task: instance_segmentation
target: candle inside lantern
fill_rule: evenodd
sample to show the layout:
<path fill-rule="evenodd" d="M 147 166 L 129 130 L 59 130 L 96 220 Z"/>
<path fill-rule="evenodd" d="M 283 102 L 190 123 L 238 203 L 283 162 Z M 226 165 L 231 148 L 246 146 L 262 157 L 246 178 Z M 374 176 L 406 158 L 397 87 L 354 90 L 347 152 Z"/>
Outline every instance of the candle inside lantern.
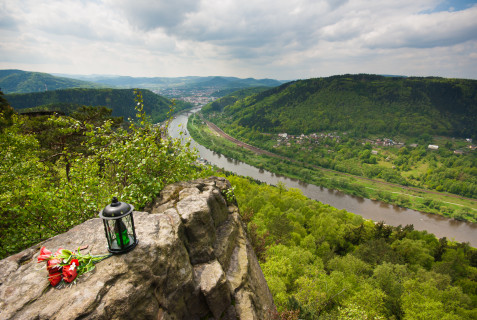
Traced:
<path fill-rule="evenodd" d="M 122 219 L 118 219 L 120 220 L 116 220 L 115 227 L 115 229 L 116 241 L 119 247 L 126 246 L 129 244 L 130 240 L 129 241 L 128 231 Z"/>

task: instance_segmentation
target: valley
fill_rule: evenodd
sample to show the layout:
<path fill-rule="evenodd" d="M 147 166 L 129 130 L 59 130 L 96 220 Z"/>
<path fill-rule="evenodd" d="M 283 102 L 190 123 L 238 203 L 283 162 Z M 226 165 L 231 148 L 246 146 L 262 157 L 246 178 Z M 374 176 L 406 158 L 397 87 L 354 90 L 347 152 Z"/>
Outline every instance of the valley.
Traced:
<path fill-rule="evenodd" d="M 329 188 L 305 182 L 294 174 L 295 170 L 290 161 L 276 160 L 283 162 L 290 171 L 281 173 L 272 172 L 263 167 L 265 157 L 260 157 L 247 149 L 239 147 L 225 139 L 218 139 L 217 135 L 206 126 L 199 131 L 195 131 L 194 113 L 197 109 L 176 116 L 170 124 L 169 133 L 172 137 L 181 138 L 187 142 L 192 136 L 191 147 L 197 150 L 200 157 L 208 163 L 229 172 L 246 177 L 272 185 L 283 185 L 289 188 L 301 190 L 305 196 L 331 206 L 338 209 L 344 209 L 376 222 L 383 221 L 388 225 L 397 226 L 413 225 L 416 230 L 425 230 L 439 237 L 445 237 L 461 242 L 468 242 L 474 246 L 477 245 L 475 234 L 477 230 L 477 224 L 464 221 L 459 221 L 434 214 L 425 213 L 358 196 L 351 192 L 340 191 L 336 188 Z M 398 186 L 394 189 L 381 189 L 389 187 L 377 184 L 371 187 L 394 192 L 403 193 L 403 189 Z M 339 172 L 329 172 L 328 178 L 344 183 Z M 449 199 L 455 203 L 461 201 L 457 199 Z M 349 180 L 355 183 L 357 177 Z M 212 150 L 221 150 L 219 153 Z M 251 159 L 257 159 L 256 163 Z M 436 194 L 436 199 L 440 199 Z"/>
<path fill-rule="evenodd" d="M 477 211 L 475 196 L 477 191 L 476 170 L 477 154 L 471 138 L 447 138 L 443 136 L 431 136 L 423 124 L 416 121 L 414 130 L 421 130 L 419 135 L 407 135 L 402 132 L 394 135 L 388 130 L 364 134 L 360 129 L 362 125 L 359 120 L 346 131 L 333 131 L 311 132 L 306 127 L 302 133 L 297 132 L 296 126 L 291 125 L 280 132 L 274 126 L 270 113 L 276 113 L 280 108 L 287 112 L 293 109 L 297 113 L 288 120 L 297 123 L 325 122 L 331 124 L 329 118 L 339 119 L 344 115 L 336 113 L 321 118 L 303 117 L 303 108 L 315 115 L 319 110 L 329 108 L 317 106 L 316 110 L 310 108 L 309 104 L 300 104 L 301 95 L 296 95 L 293 101 L 290 96 L 285 104 L 282 100 L 291 85 L 280 87 L 246 97 L 234 98 L 234 93 L 205 106 L 201 115 L 222 129 L 229 135 L 253 151 L 239 150 L 229 142 L 221 141 L 198 119 L 193 118 L 190 125 L 193 136 L 210 148 L 226 155 L 268 170 L 307 182 L 366 198 L 380 200 L 391 204 L 461 220 L 476 221 Z M 336 77 L 306 81 L 296 87 L 304 87 L 322 97 L 320 90 L 312 87 L 312 83 L 322 83 L 348 80 L 349 76 L 343 76 L 344 80 Z M 443 119 L 441 114 L 450 112 L 440 105 L 441 111 L 432 111 L 433 107 L 426 102 L 414 107 L 416 115 L 423 105 L 428 105 L 422 121 L 427 122 L 426 113 L 437 119 Z M 369 119 L 378 122 L 391 116 L 400 121 L 391 114 L 384 116 L 384 111 L 377 114 L 370 108 Z M 469 111 L 467 118 L 475 118 L 475 100 L 469 96 L 465 109 Z M 407 98 L 399 95 L 394 99 L 402 102 L 386 112 L 396 113 Z M 381 82 L 374 75 L 369 81 L 378 81 L 378 88 L 388 86 L 388 78 Z M 459 125 L 460 131 L 472 130 L 473 126 L 464 121 Z M 460 118 L 448 116 L 448 130 L 456 130 L 451 124 Z M 413 80 L 401 86 L 413 86 L 415 81 L 425 82 L 428 80 Z M 351 98 L 354 92 L 351 88 L 347 99 L 353 101 L 358 98 Z M 307 100 L 317 99 L 306 92 Z M 344 104 L 343 108 L 349 108 L 337 98 L 337 104 Z M 470 81 L 465 85 L 474 86 L 475 82 Z M 267 122 L 269 127 L 266 131 L 262 128 Z M 346 83 L 345 88 L 353 87 L 353 84 Z M 269 113 L 261 111 L 265 105 Z M 201 132 L 209 136 L 201 136 L 196 133 Z M 291 107 L 279 107 L 288 103 Z M 370 96 L 360 91 L 360 95 Z M 374 98 L 368 96 L 372 104 Z M 445 82 L 439 78 L 438 83 Z"/>
<path fill-rule="evenodd" d="M 69 112 L 39 116 L 16 114 L 2 94 L 0 123 L 2 207 L 0 257 L 6 257 L 70 229 L 91 218 L 115 195 L 142 211 L 170 183 L 212 176 L 226 176 L 232 185 L 221 196 L 238 206 L 250 241 L 277 307 L 276 319 L 339 319 L 351 314 L 351 319 L 415 319 L 430 315 L 441 318 L 464 319 L 475 318 L 477 255 L 475 237 L 477 224 L 472 223 L 475 200 L 460 193 L 472 191 L 465 183 L 473 184 L 474 170 L 472 142 L 460 137 L 453 139 L 428 134 L 417 137 L 416 141 L 381 133 L 359 135 L 357 131 L 326 130 L 297 133 L 290 129 L 273 131 L 239 125 L 243 118 L 221 112 L 237 102 L 253 99 L 284 89 L 256 87 L 227 94 L 205 106 L 202 118 L 186 110 L 172 119 L 166 114 L 169 133 L 145 112 L 166 110 L 171 101 L 148 90 L 110 89 L 69 89 L 19 95 L 27 107 L 38 99 L 37 109 L 65 106 Z M 410 179 L 415 182 L 434 176 L 461 183 L 455 193 L 444 192 L 436 187 L 397 184 L 393 179 Z M 246 120 L 250 124 L 259 118 L 265 126 L 267 114 L 257 109 L 244 113 L 257 115 Z M 136 119 L 124 125 L 114 112 L 132 112 Z M 211 151 L 189 139 L 190 135 L 217 152 Z M 201 90 L 191 95 L 200 106 Z M 63 95 L 70 98 L 68 102 L 53 100 Z M 377 169 L 378 177 L 363 174 Z M 293 120 L 300 122 L 298 105 Z M 461 133 L 470 128 L 462 120 Z M 225 171 L 204 164 L 206 160 Z M 404 208 L 414 204 L 419 211 Z M 111 102 L 111 109 L 100 105 Z M 442 188 L 449 188 L 443 179 Z M 97 106 L 82 105 L 97 102 Z M 358 168 L 361 174 L 352 174 Z"/>
<path fill-rule="evenodd" d="M 2 2 L 0 73 L 0 261 L 0 319 L 106 318 L 125 319 L 400 320 L 477 320 L 477 0 L 381 1 L 117 1 L 6 1 Z M 113 199 L 129 204 L 133 211 L 105 218 L 103 208 L 113 205 Z"/>

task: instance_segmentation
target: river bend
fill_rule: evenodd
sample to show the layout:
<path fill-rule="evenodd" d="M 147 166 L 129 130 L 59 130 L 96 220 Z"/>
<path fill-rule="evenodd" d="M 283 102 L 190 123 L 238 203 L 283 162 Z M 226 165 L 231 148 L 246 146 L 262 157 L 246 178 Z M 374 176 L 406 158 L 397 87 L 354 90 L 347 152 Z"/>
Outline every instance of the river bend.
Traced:
<path fill-rule="evenodd" d="M 477 247 L 477 224 L 450 219 L 437 215 L 425 213 L 403 208 L 377 201 L 345 194 L 341 192 L 305 183 L 301 181 L 278 175 L 268 171 L 256 168 L 245 163 L 220 155 L 198 144 L 192 140 L 191 146 L 197 149 L 201 158 L 216 166 L 243 176 L 248 176 L 269 184 L 276 185 L 280 182 L 284 183 L 288 188 L 298 188 L 308 197 L 339 209 L 343 209 L 374 221 L 383 221 L 389 225 L 395 226 L 412 224 L 416 230 L 426 230 L 440 238 L 445 237 L 460 242 L 469 242 L 471 246 Z M 189 112 L 180 114 L 174 118 L 169 127 L 169 134 L 177 139 L 183 131 L 183 139 L 191 138 L 187 130 L 188 117 L 193 113 L 201 109 L 197 108 Z"/>

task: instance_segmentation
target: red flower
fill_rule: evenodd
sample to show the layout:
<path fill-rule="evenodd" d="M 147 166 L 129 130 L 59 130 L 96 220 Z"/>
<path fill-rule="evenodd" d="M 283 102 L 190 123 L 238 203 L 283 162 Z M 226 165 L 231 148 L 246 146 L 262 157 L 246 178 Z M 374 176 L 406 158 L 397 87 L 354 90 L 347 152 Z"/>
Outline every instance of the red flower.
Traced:
<path fill-rule="evenodd" d="M 40 251 L 40 254 L 38 258 L 38 262 L 44 261 L 49 259 L 52 253 L 52 252 L 46 249 L 46 247 L 42 247 Z"/>
<path fill-rule="evenodd" d="M 48 278 L 49 281 L 52 286 L 56 286 L 62 279 L 62 275 L 61 272 L 55 272 L 57 273 L 50 274 Z"/>
<path fill-rule="evenodd" d="M 47 269 L 50 275 L 61 271 L 62 266 L 59 264 L 61 264 L 61 260 L 59 259 L 51 259 L 47 261 Z"/>
<path fill-rule="evenodd" d="M 63 267 L 62 276 L 63 274 L 63 279 L 68 283 L 72 282 L 76 277 L 77 275 L 77 269 L 79 265 L 78 259 L 72 259 L 70 265 L 66 266 Z"/>

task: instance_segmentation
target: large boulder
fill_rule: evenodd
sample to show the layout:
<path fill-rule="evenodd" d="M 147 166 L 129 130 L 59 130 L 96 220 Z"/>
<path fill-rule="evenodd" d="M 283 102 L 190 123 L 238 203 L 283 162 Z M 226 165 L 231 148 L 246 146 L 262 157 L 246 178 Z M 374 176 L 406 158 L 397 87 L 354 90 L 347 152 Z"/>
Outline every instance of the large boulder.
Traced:
<path fill-rule="evenodd" d="M 95 270 L 78 278 L 76 284 L 59 289 L 49 286 L 45 264 L 37 262 L 40 247 L 44 246 L 54 252 L 59 248 L 74 249 L 87 246 L 86 252 L 96 255 L 107 253 L 107 248 L 102 221 L 98 218 L 90 220 L 62 234 L 0 261 L 0 319 L 266 319 L 275 312 L 274 302 L 248 239 L 235 202 L 223 196 L 231 185 L 225 178 L 213 178 L 182 182 L 167 186 L 158 198 L 146 211 L 133 213 L 139 243 L 133 251 L 120 255 L 115 255 L 98 263 Z"/>

